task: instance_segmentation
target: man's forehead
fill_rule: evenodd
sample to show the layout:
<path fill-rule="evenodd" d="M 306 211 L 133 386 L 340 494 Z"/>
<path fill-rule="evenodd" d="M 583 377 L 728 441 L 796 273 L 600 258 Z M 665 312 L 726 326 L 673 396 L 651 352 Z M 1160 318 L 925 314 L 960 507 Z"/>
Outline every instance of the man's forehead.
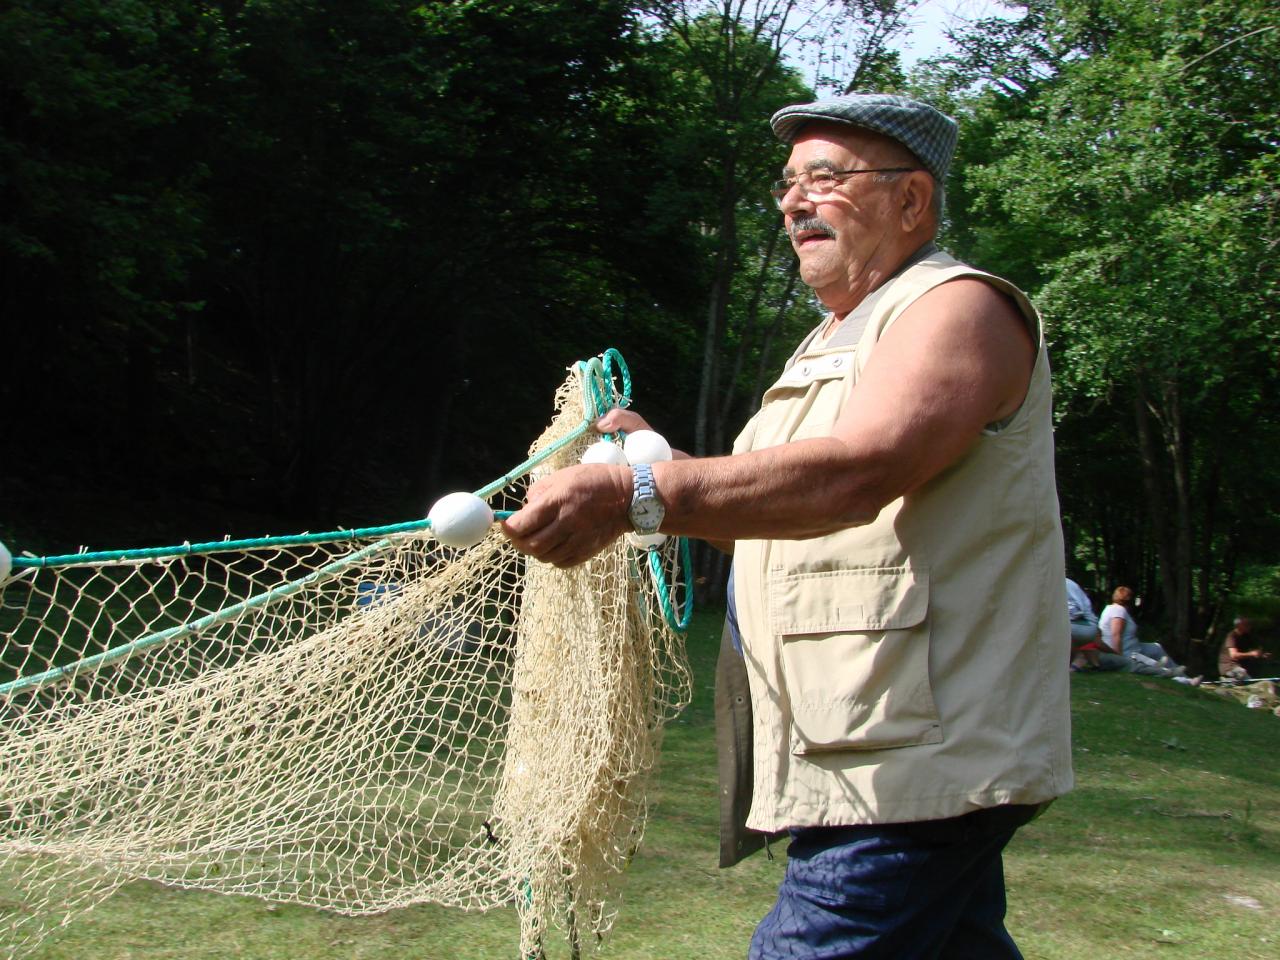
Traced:
<path fill-rule="evenodd" d="M 893 142 L 876 133 L 847 125 L 817 122 L 806 124 L 792 146 L 792 150 L 784 170 L 786 176 L 802 170 L 807 171 L 822 168 L 836 169 L 848 167 L 851 161 L 867 159 L 881 146 Z"/>
<path fill-rule="evenodd" d="M 789 164 L 783 167 L 783 176 L 791 176 L 800 171 L 811 172 L 817 170 L 833 170 L 839 168 L 839 164 L 831 158 L 823 156 L 810 159 L 796 166 Z"/>
<path fill-rule="evenodd" d="M 853 150 L 845 146 L 824 141 L 813 140 L 795 143 L 784 169 L 784 174 L 791 175 L 800 171 L 812 171 L 818 169 L 843 169 L 862 155 L 859 151 Z"/>

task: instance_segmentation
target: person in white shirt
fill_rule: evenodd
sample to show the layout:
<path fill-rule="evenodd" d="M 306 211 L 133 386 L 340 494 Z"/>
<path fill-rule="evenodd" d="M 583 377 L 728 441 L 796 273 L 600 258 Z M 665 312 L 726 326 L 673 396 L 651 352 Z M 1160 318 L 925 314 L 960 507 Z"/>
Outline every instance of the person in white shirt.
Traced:
<path fill-rule="evenodd" d="M 1193 685 L 1199 685 L 1201 677 L 1187 678 L 1185 667 L 1176 664 L 1160 644 L 1139 642 L 1138 637 L 1138 628 L 1131 611 L 1134 601 L 1134 592 L 1130 587 L 1122 585 L 1116 588 L 1112 595 L 1112 603 L 1104 608 L 1098 622 L 1098 627 L 1105 645 L 1128 661 L 1127 672 L 1172 678 Z"/>

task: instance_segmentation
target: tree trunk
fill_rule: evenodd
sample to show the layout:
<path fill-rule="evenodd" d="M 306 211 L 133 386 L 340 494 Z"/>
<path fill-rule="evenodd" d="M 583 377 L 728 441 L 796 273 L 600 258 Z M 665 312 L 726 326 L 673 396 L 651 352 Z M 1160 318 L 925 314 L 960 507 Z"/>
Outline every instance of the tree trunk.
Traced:
<path fill-rule="evenodd" d="M 1166 519 L 1171 513 L 1163 482 L 1166 472 L 1161 454 L 1162 449 L 1151 423 L 1151 409 L 1143 382 L 1139 379 L 1135 384 L 1133 405 L 1142 466 L 1142 476 L 1156 549 L 1158 576 L 1165 607 L 1171 610 L 1177 605 L 1177 585 L 1174 573 L 1175 546 Z M 1141 591 L 1144 584 L 1138 583 L 1134 588 Z M 1145 573 L 1138 569 L 1135 573 Z"/>
<path fill-rule="evenodd" d="M 1172 638 L 1176 651 L 1185 655 L 1191 640 L 1190 617 L 1193 603 L 1192 586 L 1193 532 L 1190 481 L 1190 455 L 1177 381 L 1171 378 L 1162 382 L 1160 420 L 1171 470 L 1173 493 L 1173 568 L 1174 598 L 1170 609 Z"/>
<path fill-rule="evenodd" d="M 718 394 L 719 382 L 719 356 L 736 263 L 736 158 L 731 154 L 723 158 L 716 265 L 709 298 L 703 348 L 703 357 L 695 419 L 695 456 L 705 456 L 712 452 L 709 443 L 709 431 L 713 399 Z"/>
<path fill-rule="evenodd" d="M 762 297 L 768 276 L 774 269 L 774 256 L 779 239 L 783 232 L 780 218 L 775 230 L 770 234 L 766 248 L 761 257 L 751 300 L 739 325 L 740 335 L 731 370 L 726 380 L 721 399 L 717 405 L 713 427 L 714 449 L 721 452 L 727 448 L 725 441 L 726 428 L 739 404 L 739 392 L 738 387 L 746 355 L 763 325 L 760 317 Z"/>
<path fill-rule="evenodd" d="M 793 258 L 788 268 L 786 287 L 776 309 L 773 321 L 765 334 L 761 349 L 753 388 L 748 398 L 749 404 L 746 412 L 749 417 L 758 407 L 765 386 L 765 380 L 773 372 L 771 359 L 774 342 L 790 310 L 794 291 L 798 278 L 798 261 Z"/>

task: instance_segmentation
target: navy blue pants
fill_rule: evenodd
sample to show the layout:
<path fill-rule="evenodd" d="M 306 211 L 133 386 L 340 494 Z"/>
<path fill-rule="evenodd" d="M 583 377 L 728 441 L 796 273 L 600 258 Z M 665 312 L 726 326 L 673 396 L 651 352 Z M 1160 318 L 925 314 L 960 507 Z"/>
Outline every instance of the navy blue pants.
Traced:
<path fill-rule="evenodd" d="M 863 960 L 1021 960 L 1021 954 L 1003 925 L 1006 905 L 1001 853 L 1016 829 L 1034 815 L 1034 806 L 1003 806 L 947 820 L 920 823 L 802 829 L 793 831 L 785 874 L 776 905 L 758 926 L 750 946 L 749 960 L 835 960 L 842 957 Z"/>

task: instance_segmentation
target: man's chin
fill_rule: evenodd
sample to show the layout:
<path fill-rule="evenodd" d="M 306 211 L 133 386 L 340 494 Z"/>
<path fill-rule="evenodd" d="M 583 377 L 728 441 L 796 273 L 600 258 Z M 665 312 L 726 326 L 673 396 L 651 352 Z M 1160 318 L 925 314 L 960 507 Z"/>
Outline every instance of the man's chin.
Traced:
<path fill-rule="evenodd" d="M 839 273 L 827 259 L 814 256 L 806 256 L 802 253 L 799 257 L 799 271 L 802 281 L 819 293 L 822 287 L 827 286 L 837 281 L 839 277 Z"/>

